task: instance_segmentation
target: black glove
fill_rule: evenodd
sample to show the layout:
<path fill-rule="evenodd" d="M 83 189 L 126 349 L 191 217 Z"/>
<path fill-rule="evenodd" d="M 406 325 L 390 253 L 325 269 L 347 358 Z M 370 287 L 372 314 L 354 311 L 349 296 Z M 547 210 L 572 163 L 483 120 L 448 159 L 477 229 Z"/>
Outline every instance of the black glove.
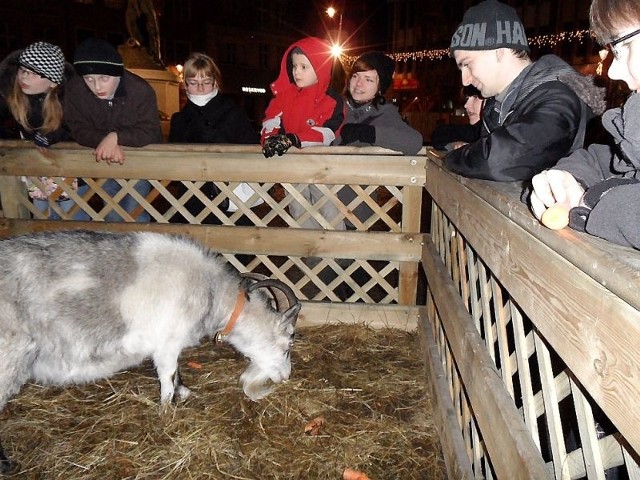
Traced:
<path fill-rule="evenodd" d="M 374 144 L 376 137 L 375 127 L 371 125 L 358 123 L 348 123 L 343 126 L 340 134 L 341 138 L 341 145 L 347 145 L 358 141 L 363 143 Z"/>
<path fill-rule="evenodd" d="M 600 182 L 590 187 L 584 194 L 583 201 L 585 205 L 572 208 L 569 213 L 569 224 L 571 228 L 582 232 L 586 232 L 586 225 L 590 212 L 606 194 L 615 187 L 639 183 L 638 179 L 632 178 L 625 178 L 613 177 Z"/>
<path fill-rule="evenodd" d="M 301 143 L 299 139 L 295 134 L 289 133 L 285 134 L 274 135 L 266 138 L 262 149 L 264 157 L 269 158 L 275 155 L 281 156 L 288 151 L 290 147 L 294 146 L 297 148 L 301 148 Z"/>
<path fill-rule="evenodd" d="M 34 144 L 38 147 L 44 148 L 48 148 L 50 145 L 50 143 L 46 136 L 38 132 L 36 132 L 33 138 L 34 142 Z"/>

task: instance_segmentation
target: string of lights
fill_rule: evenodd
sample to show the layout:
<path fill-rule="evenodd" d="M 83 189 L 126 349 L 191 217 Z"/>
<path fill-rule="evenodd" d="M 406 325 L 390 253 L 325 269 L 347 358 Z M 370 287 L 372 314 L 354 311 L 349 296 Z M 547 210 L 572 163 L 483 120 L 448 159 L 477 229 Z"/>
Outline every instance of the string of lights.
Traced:
<path fill-rule="evenodd" d="M 583 43 L 592 35 L 589 29 L 582 29 L 584 30 L 569 31 L 552 34 L 540 35 L 528 38 L 530 46 L 545 47 L 554 47 L 558 44 L 564 42 L 576 42 Z M 449 48 L 441 49 L 424 50 L 409 52 L 388 53 L 386 54 L 397 62 L 418 61 L 429 61 L 440 60 L 449 58 Z M 356 60 L 355 56 L 342 55 L 342 60 L 346 60 L 347 64 L 351 64 Z"/>

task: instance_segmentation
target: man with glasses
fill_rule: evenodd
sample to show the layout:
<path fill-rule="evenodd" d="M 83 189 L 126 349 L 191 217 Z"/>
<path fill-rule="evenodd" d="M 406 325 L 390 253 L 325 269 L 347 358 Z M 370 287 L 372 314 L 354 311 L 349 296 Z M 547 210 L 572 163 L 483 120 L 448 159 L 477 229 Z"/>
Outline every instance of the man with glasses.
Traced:
<path fill-rule="evenodd" d="M 594 144 L 585 149 L 581 149 L 560 160 L 556 166 L 535 176 L 533 180 L 534 190 L 530 200 L 533 213 L 540 219 L 549 206 L 564 208 L 569 216 L 569 223 L 571 227 L 622 245 L 640 249 L 640 96 L 637 92 L 640 88 L 640 4 L 635 0 L 593 0 L 590 12 L 591 29 L 600 43 L 606 46 L 613 58 L 607 74 L 611 79 L 624 81 L 632 92 L 622 108 L 614 108 L 605 112 L 602 117 L 602 125 L 611 134 L 613 141 L 606 145 Z"/>
<path fill-rule="evenodd" d="M 593 115 L 603 113 L 605 105 L 603 93 L 595 87 L 592 80 L 576 72 L 572 67 L 555 55 L 546 55 L 533 63 L 529 56 L 529 47 L 522 22 L 513 8 L 495 0 L 487 0 L 467 10 L 451 41 L 450 50 L 461 72 L 463 86 L 474 85 L 486 100 L 482 115 L 481 138 L 447 154 L 444 161 L 451 171 L 470 177 L 501 181 L 527 181 L 541 171 L 552 166 L 561 158 L 583 146 L 587 122 Z"/>

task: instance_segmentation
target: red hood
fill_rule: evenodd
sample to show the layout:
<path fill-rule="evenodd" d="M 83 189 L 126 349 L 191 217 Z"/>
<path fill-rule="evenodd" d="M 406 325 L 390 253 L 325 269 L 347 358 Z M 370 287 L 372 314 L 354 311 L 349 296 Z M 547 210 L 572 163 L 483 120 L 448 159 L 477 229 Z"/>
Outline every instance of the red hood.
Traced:
<path fill-rule="evenodd" d="M 332 58 L 329 44 L 317 37 L 306 37 L 296 42 L 289 47 L 281 60 L 281 66 L 279 76 L 271 85 L 271 89 L 274 95 L 277 95 L 288 89 L 297 88 L 293 82 L 288 60 L 291 52 L 295 47 L 299 47 L 307 57 L 313 67 L 318 79 L 318 84 L 306 88 L 315 88 L 318 94 L 324 94 L 329 87 L 331 78 L 332 64 Z"/>

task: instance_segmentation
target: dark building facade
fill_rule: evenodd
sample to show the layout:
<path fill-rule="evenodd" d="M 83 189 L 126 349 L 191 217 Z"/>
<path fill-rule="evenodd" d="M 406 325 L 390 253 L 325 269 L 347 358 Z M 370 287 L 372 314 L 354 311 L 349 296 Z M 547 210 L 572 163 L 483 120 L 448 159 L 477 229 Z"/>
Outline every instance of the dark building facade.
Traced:
<path fill-rule="evenodd" d="M 270 98 L 269 84 L 277 77 L 281 57 L 287 46 L 301 37 L 315 35 L 344 45 L 347 58 L 351 59 L 366 50 L 376 49 L 392 54 L 396 60 L 396 78 L 388 96 L 428 139 L 430 127 L 426 114 L 454 113 L 462 100 L 460 75 L 452 59 L 445 56 L 429 57 L 430 52 L 441 51 L 448 47 L 451 35 L 468 7 L 479 2 L 475 0 L 336 0 L 332 3 L 322 0 L 22 0 L 18 2 L 0 2 L 0 57 L 39 39 L 58 44 L 70 59 L 79 41 L 89 36 L 97 36 L 117 45 L 124 44 L 129 37 L 125 17 L 129 3 L 145 2 L 152 5 L 158 17 L 162 61 L 170 67 L 183 63 L 191 51 L 203 51 L 215 59 L 222 71 L 224 91 L 235 96 L 257 126 Z M 570 33 L 588 29 L 589 0 L 505 0 L 517 9 L 523 20 L 529 38 L 547 38 L 547 42 L 532 44 L 532 55 L 534 59 L 545 53 L 555 53 L 586 73 L 595 73 L 599 48 L 590 37 L 573 38 Z M 348 62 L 343 60 L 343 68 L 337 60 L 333 86 L 341 91 Z M 330 4 L 336 8 L 336 16 L 329 18 L 325 10 Z"/>

